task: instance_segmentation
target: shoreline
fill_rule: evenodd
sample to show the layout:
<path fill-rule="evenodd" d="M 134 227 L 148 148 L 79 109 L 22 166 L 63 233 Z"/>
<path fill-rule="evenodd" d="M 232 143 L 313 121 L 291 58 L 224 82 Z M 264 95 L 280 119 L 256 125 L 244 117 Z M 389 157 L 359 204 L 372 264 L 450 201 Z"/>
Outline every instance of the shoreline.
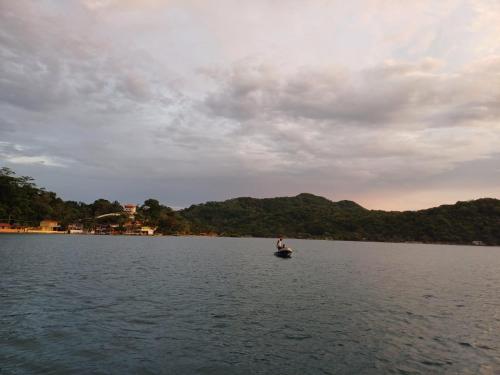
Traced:
<path fill-rule="evenodd" d="M 213 238 L 233 238 L 246 239 L 250 238 L 257 239 L 274 239 L 275 237 L 236 236 L 213 235 L 193 234 L 157 234 L 151 235 L 129 234 L 103 234 L 81 233 L 72 233 L 52 231 L 10 231 L 0 230 L 0 235 L 36 235 L 40 234 L 45 235 L 59 235 L 82 236 L 93 236 L 116 237 L 122 236 L 125 237 L 190 237 Z M 381 243 L 402 244 L 436 245 L 459 246 L 484 247 L 500 247 L 500 245 L 496 245 L 467 243 L 435 242 L 403 241 L 387 241 L 365 240 L 354 240 L 325 238 L 304 238 L 286 237 L 287 239 L 294 240 L 332 241 L 341 242 Z"/>

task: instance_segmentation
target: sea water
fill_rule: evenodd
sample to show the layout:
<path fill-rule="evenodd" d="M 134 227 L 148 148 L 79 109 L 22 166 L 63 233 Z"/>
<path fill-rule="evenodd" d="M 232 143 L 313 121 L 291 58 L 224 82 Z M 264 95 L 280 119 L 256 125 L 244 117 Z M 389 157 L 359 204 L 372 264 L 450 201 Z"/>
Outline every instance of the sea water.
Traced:
<path fill-rule="evenodd" d="M 284 242 L 295 250 L 291 260 L 274 257 L 274 239 L 175 237 L 73 236 L 39 235 L 1 235 L 0 240 L 0 374 L 386 374 L 500 374 L 500 248 L 459 246 L 297 240 L 289 239 Z"/>

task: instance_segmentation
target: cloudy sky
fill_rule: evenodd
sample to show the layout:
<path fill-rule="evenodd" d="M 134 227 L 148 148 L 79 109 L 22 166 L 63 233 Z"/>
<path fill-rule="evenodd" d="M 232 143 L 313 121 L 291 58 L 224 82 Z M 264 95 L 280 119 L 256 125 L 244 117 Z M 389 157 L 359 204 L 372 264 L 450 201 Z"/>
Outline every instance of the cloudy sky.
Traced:
<path fill-rule="evenodd" d="M 496 0 L 253 0 L 249 1 L 133 0 L 0 0 L 0 165 L 9 167 L 21 174 L 34 176 L 39 184 L 67 199 L 92 201 L 100 197 L 138 203 L 151 196 L 173 207 L 240 196 L 269 197 L 311 192 L 334 200 L 351 199 L 370 209 L 416 209 L 487 196 L 500 198 L 500 3 Z"/>

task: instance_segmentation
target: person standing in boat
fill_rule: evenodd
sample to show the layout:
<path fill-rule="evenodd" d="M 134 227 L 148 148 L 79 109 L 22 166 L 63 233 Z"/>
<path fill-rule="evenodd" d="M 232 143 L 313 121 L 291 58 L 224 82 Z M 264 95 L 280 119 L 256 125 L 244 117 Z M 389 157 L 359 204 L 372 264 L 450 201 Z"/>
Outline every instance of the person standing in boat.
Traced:
<path fill-rule="evenodd" d="M 283 237 L 281 236 L 280 236 L 277 242 L 276 246 L 278 250 L 278 251 L 284 249 L 286 247 L 283 241 Z"/>

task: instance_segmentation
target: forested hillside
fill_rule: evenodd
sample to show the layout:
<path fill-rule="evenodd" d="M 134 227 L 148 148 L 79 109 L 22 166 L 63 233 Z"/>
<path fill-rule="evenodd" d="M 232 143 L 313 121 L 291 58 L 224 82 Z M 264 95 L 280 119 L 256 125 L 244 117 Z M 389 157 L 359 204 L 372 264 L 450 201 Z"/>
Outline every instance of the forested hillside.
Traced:
<path fill-rule="evenodd" d="M 320 238 L 344 240 L 395 241 L 469 244 L 476 240 L 491 245 L 500 245 L 500 200 L 487 198 L 457 203 L 419 211 L 393 212 L 366 209 L 351 201 L 333 202 L 320 196 L 304 193 L 296 196 L 260 199 L 252 198 L 237 198 L 221 202 L 209 202 L 192 206 L 184 210 L 176 211 L 154 199 L 149 199 L 139 206 L 134 219 L 157 228 L 157 233 L 170 234 L 188 234 L 213 233 L 224 236 L 242 236 L 275 237 L 279 235 L 301 238 Z M 30 177 L 18 176 L 8 168 L 0 168 L 0 222 L 29 226 L 36 226 L 43 219 L 56 219 L 64 229 L 70 223 L 80 223 L 87 227 L 110 221 L 120 225 L 129 220 L 128 215 L 96 219 L 100 214 L 121 212 L 123 208 L 119 202 L 99 199 L 90 204 L 63 200 L 54 193 L 38 187 Z"/>
<path fill-rule="evenodd" d="M 80 224 L 89 229 L 100 224 L 117 224 L 121 225 L 130 220 L 127 214 L 99 219 L 98 217 L 103 214 L 123 212 L 123 206 L 117 201 L 111 202 L 105 199 L 98 199 L 90 204 L 73 201 L 64 201 L 53 192 L 49 192 L 37 186 L 31 177 L 18 176 L 11 170 L 7 168 L 0 168 L 0 221 L 23 226 L 38 226 L 40 221 L 46 219 L 56 220 L 61 225 L 61 229 L 65 229 L 69 224 Z M 147 199 L 138 209 L 134 219 L 143 223 L 157 228 L 158 233 L 168 234 L 189 233 L 189 224 L 176 212 L 169 207 L 162 205 L 155 199 Z"/>
<path fill-rule="evenodd" d="M 368 210 L 351 201 L 332 202 L 322 197 L 304 193 L 297 196 L 265 199 L 245 198 L 237 198 L 222 202 L 211 202 L 192 206 L 180 212 L 190 222 L 193 231 L 212 232 L 230 236 L 252 236 L 273 237 L 281 234 L 288 237 L 311 238 L 327 238 L 343 240 L 400 241 L 434 242 L 439 243 L 471 243 L 479 240 L 487 244 L 500 244 L 500 200 L 488 198 L 442 206 L 426 210 L 399 212 L 389 212 L 374 210 Z"/>

